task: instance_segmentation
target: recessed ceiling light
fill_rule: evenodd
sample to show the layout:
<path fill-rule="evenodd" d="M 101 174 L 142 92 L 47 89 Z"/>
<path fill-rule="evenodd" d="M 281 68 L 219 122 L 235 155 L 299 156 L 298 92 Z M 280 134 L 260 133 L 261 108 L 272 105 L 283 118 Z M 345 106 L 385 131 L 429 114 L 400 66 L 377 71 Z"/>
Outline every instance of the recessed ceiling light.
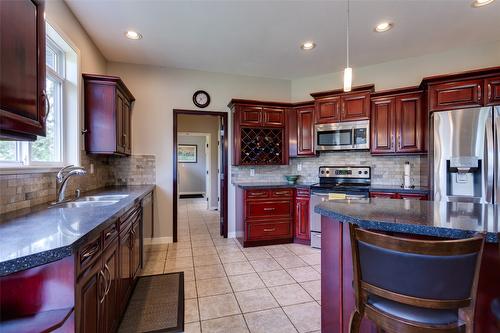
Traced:
<path fill-rule="evenodd" d="M 393 24 L 389 22 L 381 22 L 376 26 L 374 30 L 377 32 L 384 32 L 390 30 L 393 26 Z"/>
<path fill-rule="evenodd" d="M 484 6 L 492 3 L 495 0 L 476 0 L 472 3 L 472 7 L 476 8 Z"/>
<path fill-rule="evenodd" d="M 308 42 L 304 42 L 301 46 L 301 49 L 304 50 L 311 50 L 315 48 L 316 46 L 316 44 L 315 43 L 311 41 L 306 41 Z"/>
<path fill-rule="evenodd" d="M 143 36 L 139 33 L 135 31 L 131 30 L 130 30 L 125 33 L 125 35 L 126 37 L 133 40 L 138 40 L 142 38 Z"/>

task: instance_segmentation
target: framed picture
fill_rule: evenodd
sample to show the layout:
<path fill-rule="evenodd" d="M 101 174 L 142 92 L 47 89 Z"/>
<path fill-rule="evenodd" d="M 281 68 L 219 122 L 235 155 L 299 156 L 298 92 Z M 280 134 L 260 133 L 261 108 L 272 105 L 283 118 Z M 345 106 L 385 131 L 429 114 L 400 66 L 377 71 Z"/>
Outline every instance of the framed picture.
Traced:
<path fill-rule="evenodd" d="M 185 144 L 178 144 L 178 162 L 181 163 L 197 163 L 197 145 Z"/>

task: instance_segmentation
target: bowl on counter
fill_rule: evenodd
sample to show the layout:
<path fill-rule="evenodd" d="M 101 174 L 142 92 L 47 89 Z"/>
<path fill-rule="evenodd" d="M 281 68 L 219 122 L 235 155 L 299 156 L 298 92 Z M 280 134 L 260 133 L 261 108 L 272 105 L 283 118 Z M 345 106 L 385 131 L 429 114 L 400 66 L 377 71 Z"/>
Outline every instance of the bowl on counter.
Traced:
<path fill-rule="evenodd" d="M 294 185 L 297 181 L 300 176 L 301 175 L 286 175 L 285 178 L 287 181 L 289 185 Z"/>

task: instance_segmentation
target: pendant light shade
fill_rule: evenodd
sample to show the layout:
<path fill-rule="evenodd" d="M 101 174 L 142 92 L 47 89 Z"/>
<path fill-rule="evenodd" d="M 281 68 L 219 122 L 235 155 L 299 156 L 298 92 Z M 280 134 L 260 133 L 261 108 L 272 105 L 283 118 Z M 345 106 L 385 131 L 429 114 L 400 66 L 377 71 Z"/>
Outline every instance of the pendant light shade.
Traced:
<path fill-rule="evenodd" d="M 348 92 L 351 91 L 352 87 L 352 69 L 349 64 L 349 18 L 350 5 L 349 0 L 347 0 L 347 8 L 346 29 L 346 67 L 344 70 L 344 75 L 343 79 L 344 85 L 344 89 L 343 87 L 344 92 Z"/>
<path fill-rule="evenodd" d="M 348 92 L 351 91 L 352 87 L 352 68 L 348 67 L 344 69 L 344 89 L 343 87 L 344 92 Z"/>

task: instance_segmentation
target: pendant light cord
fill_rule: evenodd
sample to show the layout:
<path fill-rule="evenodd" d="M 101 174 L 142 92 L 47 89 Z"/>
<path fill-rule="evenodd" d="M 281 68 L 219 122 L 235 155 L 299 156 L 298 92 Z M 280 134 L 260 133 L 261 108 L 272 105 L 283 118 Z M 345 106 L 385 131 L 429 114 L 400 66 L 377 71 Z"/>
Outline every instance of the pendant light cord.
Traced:
<path fill-rule="evenodd" d="M 347 66 L 345 67 L 349 68 L 350 67 L 349 60 L 349 34 L 350 8 L 350 2 L 351 1 L 347 0 L 347 15 L 346 38 L 346 49 Z"/>

